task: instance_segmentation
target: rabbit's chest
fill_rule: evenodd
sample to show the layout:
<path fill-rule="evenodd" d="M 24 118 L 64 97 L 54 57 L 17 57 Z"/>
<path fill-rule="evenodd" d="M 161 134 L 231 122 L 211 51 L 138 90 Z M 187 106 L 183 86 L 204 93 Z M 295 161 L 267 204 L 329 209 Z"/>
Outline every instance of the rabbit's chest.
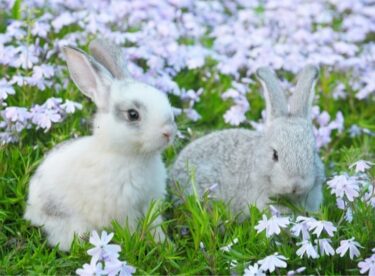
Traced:
<path fill-rule="evenodd" d="M 141 217 L 147 209 L 151 200 L 162 198 L 164 194 L 166 175 L 164 167 L 156 162 L 147 166 L 130 166 L 127 164 L 118 163 L 118 166 L 114 166 L 111 171 L 107 171 L 107 174 L 102 175 L 101 184 L 99 190 L 100 198 L 95 205 L 97 210 L 94 219 L 96 224 L 101 224 L 106 225 L 110 224 L 112 220 L 116 220 L 122 224 L 127 219 L 129 223 L 134 225 L 135 221 Z"/>

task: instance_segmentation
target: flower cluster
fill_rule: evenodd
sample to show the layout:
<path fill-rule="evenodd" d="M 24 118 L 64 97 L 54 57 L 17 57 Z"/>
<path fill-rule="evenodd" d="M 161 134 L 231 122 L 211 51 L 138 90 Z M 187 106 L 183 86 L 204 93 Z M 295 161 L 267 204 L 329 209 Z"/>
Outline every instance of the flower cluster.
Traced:
<path fill-rule="evenodd" d="M 35 0 L 20 1 L 20 11 L 16 17 L 6 21 L 6 31 L 0 34 L 0 61 L 2 77 L 0 81 L 0 108 L 12 108 L 21 113 L 34 107 L 12 105 L 9 99 L 20 93 L 38 93 L 46 89 L 60 93 L 67 88 L 68 79 L 65 67 L 62 63 L 61 47 L 68 45 L 83 47 L 94 37 L 101 37 L 125 47 L 129 71 L 133 77 L 181 98 L 183 104 L 176 109 L 176 114 L 184 114 L 192 120 L 198 120 L 201 116 L 194 108 L 204 90 L 198 90 L 205 82 L 216 83 L 223 74 L 231 77 L 232 81 L 227 91 L 221 91 L 223 100 L 230 100 L 234 103 L 224 115 L 224 120 L 231 125 L 238 125 L 246 120 L 245 114 L 251 107 L 246 97 L 255 71 L 260 66 L 267 65 L 284 72 L 297 73 L 306 62 L 326 66 L 329 72 L 343 75 L 348 81 L 332 83 L 332 96 L 336 99 L 345 98 L 350 91 L 355 91 L 357 99 L 366 99 L 374 94 L 374 65 L 375 46 L 367 36 L 375 30 L 371 1 L 363 0 L 332 0 L 304 1 L 294 0 L 286 1 L 224 1 L 178 0 L 157 1 L 153 0 L 125 1 L 83 1 L 75 0 L 65 1 L 57 0 L 49 1 L 46 9 L 43 1 Z M 17 128 L 9 127 L 7 123 L 0 125 L 0 141 L 7 142 L 15 139 L 16 133 L 27 127 L 41 127 L 38 120 L 29 120 L 29 124 L 18 124 Z M 188 71 L 199 72 L 198 84 L 193 87 L 181 87 L 177 78 Z M 317 134 L 323 145 L 328 139 L 333 126 L 322 129 L 320 124 Z M 0 6 L 4 12 L 12 10 L 15 1 L 1 1 Z M 35 112 L 43 117 L 47 112 L 42 104 Z M 0 114 L 0 120 L 6 121 L 4 109 Z M 63 121 L 53 118 L 51 124 Z M 51 127 L 48 122 L 43 129 Z M 343 120 L 342 115 L 336 119 Z"/>
<path fill-rule="evenodd" d="M 345 217 L 347 221 L 351 221 L 352 219 L 353 208 L 352 207 L 355 200 L 358 199 L 363 201 L 371 205 L 375 208 L 375 189 L 372 183 L 370 178 L 366 172 L 374 163 L 364 160 L 360 160 L 349 166 L 350 169 L 354 169 L 354 175 L 350 175 L 346 173 L 334 176 L 332 179 L 327 182 L 332 194 L 336 196 L 337 207 L 341 209 L 346 211 Z"/>
<path fill-rule="evenodd" d="M 274 206 L 270 206 L 272 215 L 268 218 L 265 214 L 255 227 L 258 233 L 265 231 L 267 237 L 275 237 L 283 231 L 289 233 L 294 237 L 300 240 L 297 245 L 296 255 L 302 258 L 317 259 L 323 256 L 330 256 L 337 255 L 341 257 L 348 256 L 352 261 L 360 256 L 360 252 L 361 244 L 352 237 L 340 240 L 337 249 L 333 247 L 333 240 L 340 224 L 336 226 L 331 221 L 319 220 L 313 217 L 298 216 L 294 219 L 288 216 L 283 216 Z M 375 164 L 365 160 L 359 160 L 348 167 L 354 171 L 355 175 L 342 174 L 335 176 L 327 182 L 332 194 L 336 195 L 338 207 L 346 211 L 344 218 L 350 222 L 353 214 L 352 205 L 355 200 L 361 200 L 375 207 L 375 198 L 374 189 L 369 176 L 365 173 Z M 375 272 L 375 253 L 372 256 L 358 263 L 361 273 L 368 273 L 372 276 Z M 261 261 L 245 269 L 245 275 L 264 275 L 267 270 L 260 267 Z M 291 276 L 299 272 L 297 271 L 290 271 Z M 347 213 L 350 212 L 350 217 Z"/>
<path fill-rule="evenodd" d="M 126 261 L 121 261 L 118 259 L 121 248 L 119 245 L 109 244 L 114 234 L 112 233 L 109 234 L 105 231 L 102 232 L 100 238 L 96 231 L 93 231 L 90 237 L 90 243 L 96 247 L 88 250 L 88 254 L 92 257 L 90 264 L 84 264 L 83 267 L 76 270 L 76 273 L 81 276 L 101 275 L 116 276 L 130 276 L 137 270 L 130 265 L 128 265 Z"/>

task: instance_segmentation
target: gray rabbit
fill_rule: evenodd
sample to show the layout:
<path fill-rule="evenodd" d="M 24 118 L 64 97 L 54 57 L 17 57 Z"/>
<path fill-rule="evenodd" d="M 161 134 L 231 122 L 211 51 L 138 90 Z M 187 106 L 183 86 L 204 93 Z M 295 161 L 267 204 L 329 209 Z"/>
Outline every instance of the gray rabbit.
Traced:
<path fill-rule="evenodd" d="M 314 97 L 314 88 L 319 72 L 315 66 L 308 65 L 301 72 L 298 79 L 296 90 L 288 100 L 274 72 L 268 68 L 261 68 L 257 70 L 256 74 L 263 87 L 267 115 L 265 128 L 263 132 L 256 132 L 245 129 L 231 129 L 218 131 L 202 137 L 192 142 L 180 153 L 170 171 L 170 179 L 173 186 L 177 181 L 187 192 L 191 192 L 191 172 L 194 171 L 195 180 L 198 192 L 202 194 L 210 188 L 216 182 L 218 187 L 211 192 L 214 197 L 229 202 L 233 212 L 246 211 L 248 204 L 254 204 L 261 209 L 265 208 L 270 202 L 270 198 L 284 196 L 288 198 L 293 202 L 302 205 L 307 211 L 317 211 L 322 201 L 322 184 L 325 178 L 324 167 L 318 153 L 312 128 L 311 115 L 312 104 Z"/>

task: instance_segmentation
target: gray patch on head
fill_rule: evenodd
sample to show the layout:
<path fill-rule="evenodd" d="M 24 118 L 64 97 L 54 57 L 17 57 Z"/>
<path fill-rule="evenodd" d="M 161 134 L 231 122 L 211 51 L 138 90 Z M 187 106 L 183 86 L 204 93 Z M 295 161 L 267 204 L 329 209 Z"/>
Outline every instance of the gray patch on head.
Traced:
<path fill-rule="evenodd" d="M 136 101 L 133 102 L 133 105 L 127 106 L 125 104 L 121 104 L 119 103 L 114 105 L 114 116 L 118 121 L 126 123 L 129 126 L 135 128 L 140 128 L 140 121 L 129 121 L 127 117 L 127 111 L 130 109 L 135 109 L 139 112 L 140 112 L 139 109 L 145 109 L 145 107 L 143 104 Z M 142 115 L 139 116 L 141 116 L 141 121 L 142 119 Z M 138 105 L 139 107 L 136 106 Z"/>
<path fill-rule="evenodd" d="M 68 214 L 67 213 L 63 206 L 62 206 L 56 202 L 51 198 L 48 198 L 46 202 L 44 204 L 43 203 L 42 210 L 46 215 L 54 217 L 60 217 L 62 218 L 67 217 Z"/>
<path fill-rule="evenodd" d="M 121 121 L 127 121 L 126 114 L 126 109 L 125 111 L 121 104 L 116 104 L 114 107 L 114 112 L 115 118 Z"/>
<path fill-rule="evenodd" d="M 147 111 L 147 107 L 142 103 L 136 100 L 134 100 L 133 102 L 132 100 L 132 105 L 134 105 L 138 110 L 141 109 L 144 111 Z"/>

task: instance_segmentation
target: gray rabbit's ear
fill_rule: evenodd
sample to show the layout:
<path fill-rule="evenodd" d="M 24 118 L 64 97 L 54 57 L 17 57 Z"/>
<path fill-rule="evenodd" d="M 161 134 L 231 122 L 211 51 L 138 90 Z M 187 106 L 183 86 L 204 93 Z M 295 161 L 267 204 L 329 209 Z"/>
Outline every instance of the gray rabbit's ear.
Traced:
<path fill-rule="evenodd" d="M 81 91 L 84 94 L 94 101 L 100 111 L 105 112 L 108 110 L 108 104 L 110 89 L 113 80 L 112 76 L 108 70 L 94 59 L 81 50 L 73 47 L 64 47 L 63 51 L 66 58 L 68 69 L 71 77 L 74 82 Z"/>
<path fill-rule="evenodd" d="M 286 116 L 288 112 L 287 101 L 285 94 L 281 87 L 281 85 L 274 71 L 267 67 L 261 67 L 256 71 L 256 75 L 262 85 L 264 93 L 266 104 L 267 119 L 267 123 L 271 122 L 274 119 L 278 117 Z"/>
<path fill-rule="evenodd" d="M 299 73 L 296 89 L 292 96 L 291 96 L 289 101 L 290 107 L 290 113 L 295 116 L 304 118 L 309 119 L 311 116 L 311 111 L 314 98 L 314 90 L 317 79 L 319 74 L 319 68 L 313 65 L 308 65 Z"/>
<path fill-rule="evenodd" d="M 129 74 L 127 70 L 126 64 L 123 53 L 122 48 L 101 39 L 96 39 L 91 42 L 89 46 L 91 53 L 95 59 L 108 69 L 112 76 L 118 80 L 122 80 L 130 78 Z"/>

